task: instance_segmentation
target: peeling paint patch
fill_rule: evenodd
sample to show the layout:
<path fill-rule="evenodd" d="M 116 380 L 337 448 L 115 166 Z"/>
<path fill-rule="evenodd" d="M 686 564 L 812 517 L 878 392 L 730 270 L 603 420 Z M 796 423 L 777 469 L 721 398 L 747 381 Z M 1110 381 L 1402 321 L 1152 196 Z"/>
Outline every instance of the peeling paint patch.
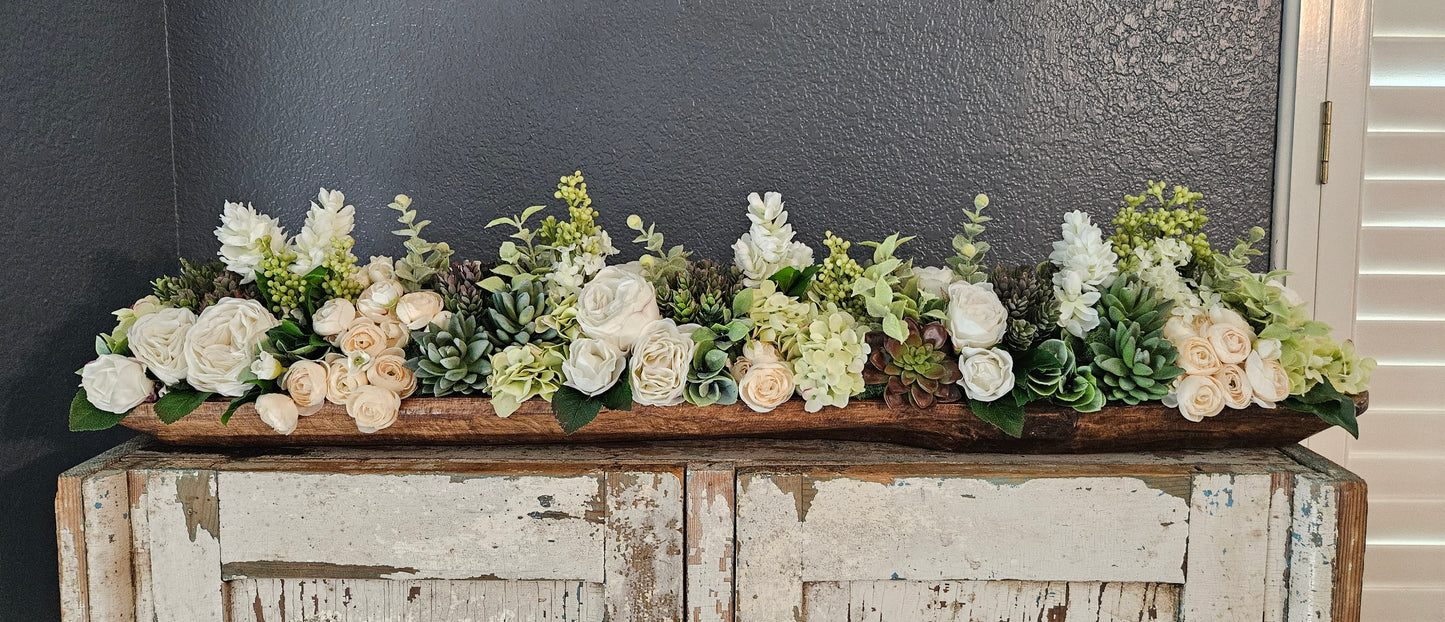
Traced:
<path fill-rule="evenodd" d="M 214 539 L 219 539 L 219 526 L 218 501 L 213 473 L 205 471 L 189 471 L 180 475 L 176 480 L 176 488 L 175 500 L 184 510 L 190 541 L 195 543 L 198 529 L 203 530 Z"/>

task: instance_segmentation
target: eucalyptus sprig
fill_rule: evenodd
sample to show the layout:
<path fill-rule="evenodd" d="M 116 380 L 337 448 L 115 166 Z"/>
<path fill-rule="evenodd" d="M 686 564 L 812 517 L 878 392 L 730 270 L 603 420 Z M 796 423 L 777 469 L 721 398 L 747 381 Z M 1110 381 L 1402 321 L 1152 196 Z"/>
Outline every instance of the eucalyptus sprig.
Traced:
<path fill-rule="evenodd" d="M 426 220 L 416 222 L 417 212 L 411 208 L 411 199 L 406 195 L 397 195 L 394 200 L 388 207 L 399 212 L 398 222 L 407 227 L 392 231 L 393 234 L 407 238 L 404 244 L 408 251 L 406 256 L 395 262 L 395 275 L 408 292 L 424 289 L 437 275 L 448 268 L 452 251 L 446 242 L 431 243 L 421 237 L 421 230 L 432 221 Z"/>
<path fill-rule="evenodd" d="M 665 251 L 664 235 L 656 230 L 656 223 L 645 224 L 640 215 L 632 214 L 626 220 L 627 226 L 640 234 L 632 241 L 643 246 L 651 255 L 643 255 L 638 261 L 643 268 L 645 276 L 654 283 L 667 279 L 670 275 L 687 269 L 687 260 L 690 253 L 681 245 L 676 245 Z"/>
<path fill-rule="evenodd" d="M 966 208 L 962 210 L 969 222 L 963 223 L 963 232 L 954 236 L 952 245 L 956 255 L 945 260 L 960 278 L 970 283 L 980 283 L 987 280 L 987 271 L 983 263 L 984 257 L 991 247 L 988 243 L 979 239 L 985 231 L 985 224 L 993 219 L 981 213 L 989 205 L 989 198 L 984 194 L 979 194 L 974 198 L 972 211 Z"/>

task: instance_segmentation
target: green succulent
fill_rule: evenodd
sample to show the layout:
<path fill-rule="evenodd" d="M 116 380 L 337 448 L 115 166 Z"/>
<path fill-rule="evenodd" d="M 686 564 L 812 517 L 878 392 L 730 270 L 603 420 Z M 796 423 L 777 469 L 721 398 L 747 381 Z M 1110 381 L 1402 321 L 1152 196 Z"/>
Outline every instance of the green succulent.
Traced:
<path fill-rule="evenodd" d="M 1046 399 L 1082 412 L 1094 412 L 1100 410 L 1105 402 L 1104 393 L 1099 390 L 1097 380 L 1088 367 L 1079 367 L 1074 353 L 1067 343 L 1059 339 L 1050 339 L 1044 341 L 1036 348 L 1025 353 L 1015 361 L 1017 387 L 1027 392 L 1028 401 Z"/>
<path fill-rule="evenodd" d="M 461 313 L 477 317 L 484 316 L 491 298 L 490 293 L 504 285 L 500 278 L 492 274 L 492 266 L 480 261 L 466 260 L 459 262 L 452 262 L 448 270 L 438 275 L 436 283 L 436 290 L 443 298 L 446 309 L 454 313 Z"/>
<path fill-rule="evenodd" d="M 1052 277 L 1058 268 L 1050 261 L 1038 265 L 1000 266 L 993 268 L 990 280 L 1000 301 L 1008 312 L 1008 321 L 1004 338 L 1004 346 L 1012 352 L 1025 352 L 1056 331 L 1059 309 L 1053 293 Z"/>
<path fill-rule="evenodd" d="M 490 306 L 482 316 L 482 326 L 487 337 L 498 350 L 513 345 L 555 341 L 560 333 L 554 328 L 537 322 L 538 318 L 549 315 L 552 311 L 544 283 L 538 279 L 519 278 L 514 280 L 509 288 L 491 293 Z"/>
<path fill-rule="evenodd" d="M 440 397 L 452 394 L 469 394 L 485 392 L 492 369 L 490 358 L 494 348 L 486 333 L 480 329 L 475 318 L 465 314 L 455 313 L 445 327 L 433 324 L 412 333 L 413 348 L 416 353 L 405 364 L 416 373 L 420 392 Z"/>
<path fill-rule="evenodd" d="M 870 347 L 870 353 L 862 374 L 865 384 L 886 384 L 883 396 L 888 407 L 899 407 L 906 403 L 925 409 L 936 403 L 951 403 L 960 401 L 964 396 L 957 383 L 962 377 L 956 355 L 952 352 L 948 332 L 942 323 L 934 322 L 921 327 L 914 318 L 906 318 L 902 321 L 907 332 L 906 340 L 898 340 L 881 331 L 870 331 L 865 338 Z"/>
<path fill-rule="evenodd" d="M 1153 288 L 1144 285 L 1132 274 L 1118 279 L 1100 298 L 1100 325 L 1090 333 L 1088 345 L 1093 355 L 1092 369 L 1110 399 L 1131 404 L 1162 399 L 1168 393 L 1172 380 L 1182 373 L 1182 369 L 1174 365 L 1179 353 L 1161 333 L 1172 302 L 1160 299 Z"/>
<path fill-rule="evenodd" d="M 679 324 L 696 323 L 704 326 L 726 324 L 732 319 L 731 305 L 734 295 L 743 287 L 741 271 L 733 265 L 722 266 L 707 259 L 689 263 L 686 269 L 673 271 L 659 283 L 656 294 L 660 311 L 663 317 L 671 318 Z"/>
<path fill-rule="evenodd" d="M 192 261 L 181 259 L 182 268 L 179 275 L 158 278 L 152 284 L 154 295 L 166 306 L 186 308 L 198 313 L 223 298 L 259 299 L 259 291 L 254 283 L 242 284 L 240 275 L 227 270 L 222 261 Z"/>
<path fill-rule="evenodd" d="M 727 405 L 735 403 L 739 397 L 737 384 L 728 371 L 729 354 L 710 340 L 700 342 L 695 352 L 689 371 L 684 395 L 688 402 L 698 406 L 706 406 L 714 404 Z"/>

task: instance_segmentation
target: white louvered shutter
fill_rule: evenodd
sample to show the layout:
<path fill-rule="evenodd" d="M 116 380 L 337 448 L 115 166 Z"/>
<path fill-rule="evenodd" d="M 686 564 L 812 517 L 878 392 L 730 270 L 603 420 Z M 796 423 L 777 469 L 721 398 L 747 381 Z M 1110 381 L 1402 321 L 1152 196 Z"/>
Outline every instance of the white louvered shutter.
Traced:
<path fill-rule="evenodd" d="M 1356 307 L 1355 341 L 1362 352 L 1378 359 L 1370 411 L 1362 420 L 1362 438 L 1348 445 L 1347 467 L 1363 476 L 1368 483 L 1370 503 L 1363 621 L 1372 622 L 1445 621 L 1445 0 L 1375 0 L 1367 113 Z"/>

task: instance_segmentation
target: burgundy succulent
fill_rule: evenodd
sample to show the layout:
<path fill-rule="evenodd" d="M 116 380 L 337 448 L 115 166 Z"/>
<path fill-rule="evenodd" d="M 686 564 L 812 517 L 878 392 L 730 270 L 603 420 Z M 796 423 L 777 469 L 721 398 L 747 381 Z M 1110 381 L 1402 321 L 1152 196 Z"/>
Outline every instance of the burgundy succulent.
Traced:
<path fill-rule="evenodd" d="M 931 407 L 934 403 L 951 403 L 960 401 L 964 395 L 957 383 L 962 377 L 946 328 L 940 323 L 934 322 L 922 326 L 915 320 L 908 317 L 906 321 L 909 333 L 907 340 L 899 341 L 880 331 L 872 331 L 865 337 L 872 350 L 862 375 L 867 384 L 885 384 L 884 401 L 891 408 L 908 403 L 921 408 Z"/>

